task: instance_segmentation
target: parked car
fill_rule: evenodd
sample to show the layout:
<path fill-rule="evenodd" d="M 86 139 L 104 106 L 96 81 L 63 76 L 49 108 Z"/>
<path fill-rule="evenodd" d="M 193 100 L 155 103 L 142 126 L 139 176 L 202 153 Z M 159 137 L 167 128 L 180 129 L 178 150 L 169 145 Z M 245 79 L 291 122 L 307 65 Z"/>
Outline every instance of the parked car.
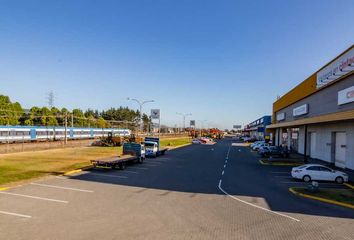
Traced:
<path fill-rule="evenodd" d="M 192 142 L 194 144 L 200 144 L 201 143 L 199 139 L 193 139 Z"/>
<path fill-rule="evenodd" d="M 258 151 L 260 149 L 258 148 L 265 147 L 266 147 L 270 145 L 267 143 L 261 143 L 256 145 L 252 148 L 254 151 Z"/>
<path fill-rule="evenodd" d="M 261 142 L 254 143 L 253 145 L 251 144 L 250 146 L 252 149 L 257 146 L 266 142 L 262 141 L 259 141 Z"/>
<path fill-rule="evenodd" d="M 316 164 L 306 164 L 301 166 L 292 168 L 291 175 L 292 177 L 296 179 L 300 179 L 306 182 L 309 182 L 313 180 L 326 181 L 334 181 L 337 183 L 341 184 L 344 182 L 348 182 L 348 175 L 345 173 L 340 171 L 334 170 L 328 167 L 322 165 Z"/>
<path fill-rule="evenodd" d="M 252 149 L 256 144 L 260 144 L 265 142 L 263 141 L 257 141 L 253 142 L 250 146 Z"/>
<path fill-rule="evenodd" d="M 282 157 L 289 157 L 289 152 L 286 148 L 282 148 L 277 146 L 263 146 L 265 147 L 261 147 L 258 151 L 259 154 L 263 157 L 277 156 Z"/>
<path fill-rule="evenodd" d="M 251 140 L 251 137 L 244 137 L 241 139 L 245 142 L 247 142 Z"/>

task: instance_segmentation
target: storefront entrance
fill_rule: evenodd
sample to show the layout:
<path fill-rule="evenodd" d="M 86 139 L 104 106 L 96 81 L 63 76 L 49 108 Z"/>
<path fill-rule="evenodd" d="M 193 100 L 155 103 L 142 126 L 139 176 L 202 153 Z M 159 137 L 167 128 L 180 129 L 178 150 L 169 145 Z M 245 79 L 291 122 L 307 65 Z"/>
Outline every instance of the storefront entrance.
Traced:
<path fill-rule="evenodd" d="M 335 137 L 335 166 L 342 168 L 345 168 L 346 166 L 346 161 L 345 163 L 346 155 L 346 133 L 344 132 L 336 132 Z"/>
<path fill-rule="evenodd" d="M 312 158 L 316 158 L 316 132 L 311 132 L 310 135 L 310 151 L 309 151 L 311 159 Z"/>

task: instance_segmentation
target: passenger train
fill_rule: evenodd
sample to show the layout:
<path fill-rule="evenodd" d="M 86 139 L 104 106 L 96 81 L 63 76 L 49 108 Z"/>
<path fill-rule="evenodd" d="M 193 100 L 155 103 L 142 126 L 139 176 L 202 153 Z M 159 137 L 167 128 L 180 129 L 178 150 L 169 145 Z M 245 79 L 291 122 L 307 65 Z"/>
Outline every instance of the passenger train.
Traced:
<path fill-rule="evenodd" d="M 60 140 L 65 138 L 65 127 L 53 127 L 31 126 L 0 126 L 0 143 L 14 142 L 35 141 L 56 140 Z M 127 129 L 105 128 L 85 128 L 67 127 L 67 139 L 88 139 L 102 137 L 107 136 L 109 132 L 113 132 L 114 135 L 125 136 L 131 135 L 131 130 Z"/>

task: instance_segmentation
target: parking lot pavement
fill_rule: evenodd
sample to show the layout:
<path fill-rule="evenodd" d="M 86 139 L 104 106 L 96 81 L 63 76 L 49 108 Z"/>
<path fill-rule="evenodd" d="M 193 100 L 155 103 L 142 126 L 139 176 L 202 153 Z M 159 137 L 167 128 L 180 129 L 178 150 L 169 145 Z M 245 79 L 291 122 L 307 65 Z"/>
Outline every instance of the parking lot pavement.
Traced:
<path fill-rule="evenodd" d="M 337 239 L 350 239 L 354 234 L 353 224 L 354 211 L 299 198 L 288 193 L 286 184 L 276 183 L 279 179 L 288 181 L 284 168 L 262 166 L 257 162 L 257 158 L 244 147 L 237 145 L 231 146 L 231 141 L 223 140 L 212 146 L 193 145 L 168 152 L 166 156 L 148 159 L 142 164 L 129 165 L 125 170 L 93 169 L 67 176 L 60 176 L 38 180 L 32 183 L 3 191 L 0 195 L 0 239 L 122 239 Z"/>

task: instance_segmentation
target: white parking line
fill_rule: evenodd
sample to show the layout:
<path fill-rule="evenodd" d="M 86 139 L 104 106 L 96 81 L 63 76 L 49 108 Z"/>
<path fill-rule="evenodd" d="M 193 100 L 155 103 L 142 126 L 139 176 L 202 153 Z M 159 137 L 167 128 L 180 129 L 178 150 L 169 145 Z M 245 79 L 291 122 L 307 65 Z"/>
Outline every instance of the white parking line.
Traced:
<path fill-rule="evenodd" d="M 153 167 L 158 166 L 162 166 L 159 164 L 154 164 L 148 163 L 144 163 L 145 166 L 151 166 Z"/>
<path fill-rule="evenodd" d="M 60 176 L 55 176 L 55 178 L 62 179 L 70 179 L 68 177 Z"/>
<path fill-rule="evenodd" d="M 128 173 L 139 174 L 139 172 L 127 170 L 124 170 L 124 173 Z"/>
<path fill-rule="evenodd" d="M 10 195 L 23 197 L 35 199 L 47 201 L 49 201 L 61 203 L 68 203 L 68 201 L 53 199 L 40 197 L 36 196 L 20 194 L 8 192 L 1 191 L 3 192 L 0 192 L 0 194 L 5 194 Z"/>
<path fill-rule="evenodd" d="M 141 167 L 129 166 L 129 168 L 136 169 L 144 170 L 148 170 L 148 168 Z"/>
<path fill-rule="evenodd" d="M 222 171 L 222 175 L 224 175 L 224 171 Z"/>
<path fill-rule="evenodd" d="M 88 175 L 101 176 L 107 177 L 118 178 L 129 178 L 126 176 L 113 175 L 107 174 L 93 173 L 89 173 Z"/>
<path fill-rule="evenodd" d="M 0 211 L 1 214 L 9 215 L 14 216 L 25 218 L 31 218 L 31 216 L 27 215 L 26 215 L 15 213 L 4 211 Z"/>
<path fill-rule="evenodd" d="M 262 210 L 279 216 L 285 217 L 292 220 L 299 222 L 300 220 L 284 214 L 277 212 L 271 210 L 254 204 L 248 202 L 236 197 L 232 195 L 231 195 L 224 190 L 221 185 L 222 181 L 220 178 L 218 186 L 219 190 L 223 192 L 226 195 L 232 198 L 233 199 L 248 205 Z M 228 157 L 230 150 L 231 146 L 230 146 L 228 151 L 227 156 Z M 224 172 L 224 170 L 222 173 L 223 176 Z"/>
<path fill-rule="evenodd" d="M 226 165 L 226 163 L 224 166 L 225 169 Z"/>
<path fill-rule="evenodd" d="M 165 163 L 157 160 L 147 160 L 149 161 L 144 161 L 143 165 L 144 164 L 149 163 L 164 164 Z"/>
<path fill-rule="evenodd" d="M 44 184 L 36 183 L 31 183 L 31 185 L 39 186 L 44 187 L 54 188 L 61 189 L 76 191 L 91 193 L 92 193 L 95 191 L 82 189 L 75 188 L 65 187 L 53 185 Z"/>
<path fill-rule="evenodd" d="M 288 218 L 289 219 L 299 222 L 300 222 L 300 220 L 284 214 L 270 210 L 266 208 L 250 203 L 236 197 L 227 193 L 221 186 L 221 180 L 219 180 L 219 183 L 218 188 L 226 195 L 232 198 L 233 199 L 248 205 L 265 211 L 273 214 Z"/>

